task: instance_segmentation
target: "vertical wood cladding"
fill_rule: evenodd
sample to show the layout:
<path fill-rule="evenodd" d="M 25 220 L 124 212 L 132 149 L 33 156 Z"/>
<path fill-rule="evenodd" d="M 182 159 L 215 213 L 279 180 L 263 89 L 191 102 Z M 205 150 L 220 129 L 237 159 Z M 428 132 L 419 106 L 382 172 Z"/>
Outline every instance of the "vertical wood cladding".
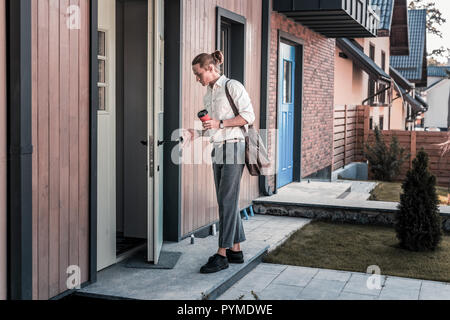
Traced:
<path fill-rule="evenodd" d="M 67 290 L 67 266 L 76 265 L 81 268 L 81 283 L 88 280 L 89 230 L 88 210 L 89 190 L 89 0 L 32 0 L 32 133 L 34 150 L 33 161 L 33 299 L 49 299 Z M 67 20 L 77 16 L 69 14 L 69 6 L 79 7 L 80 29 L 69 29 Z"/>
<path fill-rule="evenodd" d="M 183 65 L 182 98 L 182 122 L 183 128 L 193 128 L 197 112 L 203 109 L 203 97 L 206 91 L 195 79 L 191 67 L 193 58 L 200 53 L 211 53 L 216 50 L 216 7 L 218 6 L 245 17 L 247 21 L 246 42 L 246 55 L 245 86 L 252 100 L 256 116 L 255 125 L 259 125 L 260 86 L 261 80 L 261 52 L 262 2 L 253 0 L 183 0 L 183 8 L 182 61 Z M 218 210 L 211 164 L 184 164 L 182 168 L 182 236 L 218 220 Z M 258 177 L 251 177 L 245 169 L 242 179 L 240 197 L 240 208 L 244 208 L 250 205 L 252 200 L 259 196 Z M 203 146 L 205 157 L 210 157 L 210 152 L 206 151 L 210 142 L 204 141 Z"/>

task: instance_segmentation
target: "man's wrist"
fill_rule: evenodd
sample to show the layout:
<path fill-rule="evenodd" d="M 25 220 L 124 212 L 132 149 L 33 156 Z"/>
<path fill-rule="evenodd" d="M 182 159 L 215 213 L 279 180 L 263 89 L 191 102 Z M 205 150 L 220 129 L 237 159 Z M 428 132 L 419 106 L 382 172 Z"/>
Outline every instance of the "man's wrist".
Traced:
<path fill-rule="evenodd" d="M 226 128 L 225 127 L 225 124 L 223 120 L 220 120 L 219 124 L 219 128 L 222 129 Z"/>

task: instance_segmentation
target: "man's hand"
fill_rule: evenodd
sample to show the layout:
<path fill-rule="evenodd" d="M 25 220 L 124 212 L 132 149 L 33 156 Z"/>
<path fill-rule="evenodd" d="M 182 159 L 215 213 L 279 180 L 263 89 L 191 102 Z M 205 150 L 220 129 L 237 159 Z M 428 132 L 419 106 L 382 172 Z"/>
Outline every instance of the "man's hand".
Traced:
<path fill-rule="evenodd" d="M 219 129 L 220 125 L 220 121 L 218 120 L 211 120 L 203 122 L 203 128 L 207 130 L 212 129 Z"/>
<path fill-rule="evenodd" d="M 182 130 L 182 135 L 183 141 L 181 144 L 181 148 L 185 148 L 184 147 L 189 145 L 191 141 L 195 139 L 195 130 L 193 129 L 188 129 L 186 130 Z"/>

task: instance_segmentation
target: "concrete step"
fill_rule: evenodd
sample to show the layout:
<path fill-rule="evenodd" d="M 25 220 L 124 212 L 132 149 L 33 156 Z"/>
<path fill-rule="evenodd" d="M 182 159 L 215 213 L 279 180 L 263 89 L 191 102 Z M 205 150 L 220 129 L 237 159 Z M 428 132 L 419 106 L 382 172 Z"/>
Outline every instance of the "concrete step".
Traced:
<path fill-rule="evenodd" d="M 215 300 L 219 297 L 236 283 L 244 277 L 249 273 L 261 263 L 263 258 L 268 252 L 269 246 L 268 246 L 259 252 L 248 261 L 246 262 L 244 266 L 235 273 L 231 275 L 221 283 L 217 285 L 210 290 L 205 293 L 204 300 Z"/>

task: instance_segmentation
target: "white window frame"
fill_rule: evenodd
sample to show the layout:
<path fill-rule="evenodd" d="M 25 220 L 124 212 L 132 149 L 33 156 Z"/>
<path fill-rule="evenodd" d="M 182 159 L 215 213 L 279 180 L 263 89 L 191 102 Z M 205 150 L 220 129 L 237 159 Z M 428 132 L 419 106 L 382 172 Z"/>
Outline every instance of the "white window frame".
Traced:
<path fill-rule="evenodd" d="M 109 80 L 108 63 L 108 53 L 109 55 L 108 40 L 109 34 L 108 30 L 99 28 L 97 32 L 103 32 L 105 35 L 105 54 L 104 56 L 98 55 L 97 54 L 97 59 L 105 62 L 105 71 L 104 69 L 105 82 L 100 82 L 100 78 L 97 84 L 97 88 L 105 88 L 105 109 L 103 110 L 99 109 L 99 106 L 97 106 L 97 112 L 100 114 L 108 114 L 110 110 L 109 105 L 109 101 L 108 96 L 109 92 L 108 87 Z"/>

